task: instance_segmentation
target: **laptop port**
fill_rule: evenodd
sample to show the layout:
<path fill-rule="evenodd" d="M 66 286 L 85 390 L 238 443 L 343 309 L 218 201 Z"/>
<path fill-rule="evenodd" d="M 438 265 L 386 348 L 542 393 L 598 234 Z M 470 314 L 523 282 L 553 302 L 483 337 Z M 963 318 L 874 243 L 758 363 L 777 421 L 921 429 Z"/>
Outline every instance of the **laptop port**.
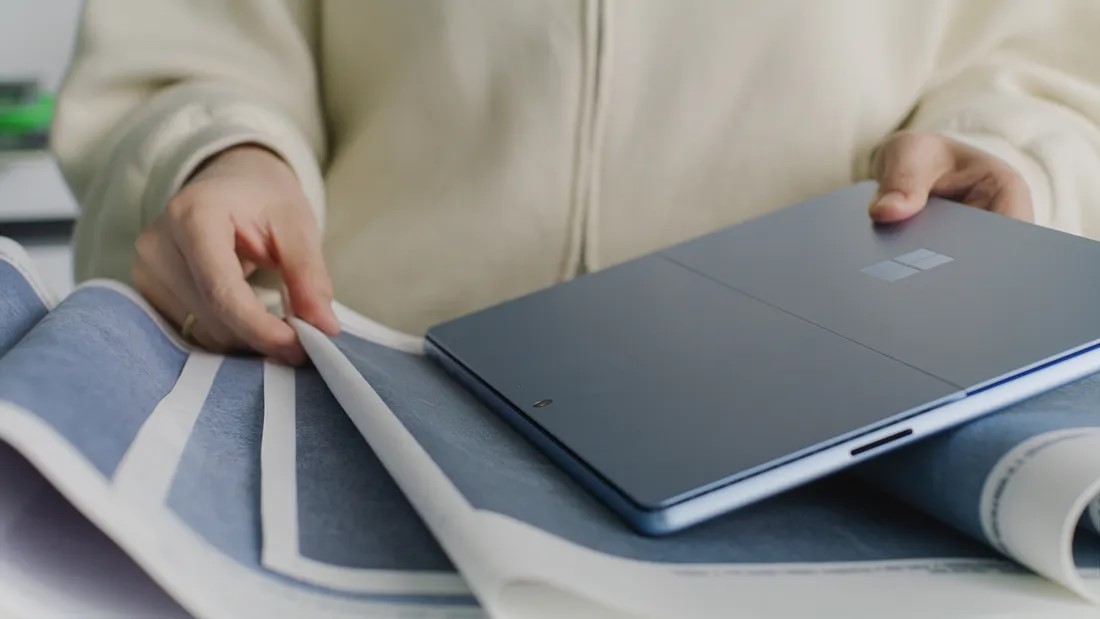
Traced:
<path fill-rule="evenodd" d="M 913 434 L 912 429 L 906 429 L 896 433 L 883 437 L 871 442 L 853 449 L 850 452 L 852 456 L 856 456 L 903 438 Z"/>

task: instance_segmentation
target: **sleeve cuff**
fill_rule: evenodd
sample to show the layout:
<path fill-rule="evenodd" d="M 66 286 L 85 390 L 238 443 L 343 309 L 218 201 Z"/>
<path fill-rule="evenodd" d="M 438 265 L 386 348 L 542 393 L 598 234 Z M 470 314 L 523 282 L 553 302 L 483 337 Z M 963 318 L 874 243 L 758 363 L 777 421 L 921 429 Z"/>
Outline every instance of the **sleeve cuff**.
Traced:
<path fill-rule="evenodd" d="M 236 145 L 255 143 L 271 150 L 281 157 L 294 171 L 313 210 L 319 226 L 324 228 L 324 183 L 319 164 L 309 144 L 291 124 L 276 113 L 250 102 L 233 102 L 219 104 L 199 104 L 190 109 L 181 109 L 164 123 L 153 139 L 146 140 L 144 157 L 150 164 L 146 185 L 141 197 L 142 228 L 162 214 L 167 203 L 205 160 L 221 151 Z"/>
<path fill-rule="evenodd" d="M 999 158 L 1019 173 L 1026 183 L 1030 191 L 1034 215 L 1036 224 L 1049 227 L 1053 225 L 1053 216 L 1051 206 L 1051 184 L 1049 176 L 1041 164 L 1014 146 L 1004 138 L 990 133 L 976 133 L 949 131 L 939 131 L 941 135 Z"/>

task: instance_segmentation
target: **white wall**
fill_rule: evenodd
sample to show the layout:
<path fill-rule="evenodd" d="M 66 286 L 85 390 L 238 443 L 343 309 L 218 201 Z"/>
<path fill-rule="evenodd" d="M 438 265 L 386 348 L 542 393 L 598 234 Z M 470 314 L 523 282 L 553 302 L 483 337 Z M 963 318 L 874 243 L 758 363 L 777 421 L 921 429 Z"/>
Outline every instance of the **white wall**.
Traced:
<path fill-rule="evenodd" d="M 59 84 L 73 47 L 73 38 L 82 2 L 78 0 L 0 0 L 0 79 L 15 77 L 34 77 L 45 88 L 55 90 Z M 133 0 L 138 2 L 159 0 Z"/>

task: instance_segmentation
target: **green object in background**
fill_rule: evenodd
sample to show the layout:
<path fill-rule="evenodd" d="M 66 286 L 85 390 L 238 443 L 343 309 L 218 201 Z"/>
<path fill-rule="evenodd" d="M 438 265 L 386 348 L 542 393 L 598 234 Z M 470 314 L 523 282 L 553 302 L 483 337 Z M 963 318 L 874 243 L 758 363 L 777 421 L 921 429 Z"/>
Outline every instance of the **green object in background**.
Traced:
<path fill-rule="evenodd" d="M 24 104 L 10 105 L 0 105 L 0 133 L 15 134 L 42 132 L 48 130 L 53 113 L 54 99 L 52 95 L 41 94 L 34 100 Z"/>
<path fill-rule="evenodd" d="M 0 107 L 5 107 L 32 103 L 39 96 L 40 90 L 36 79 L 4 79 L 0 81 Z"/>

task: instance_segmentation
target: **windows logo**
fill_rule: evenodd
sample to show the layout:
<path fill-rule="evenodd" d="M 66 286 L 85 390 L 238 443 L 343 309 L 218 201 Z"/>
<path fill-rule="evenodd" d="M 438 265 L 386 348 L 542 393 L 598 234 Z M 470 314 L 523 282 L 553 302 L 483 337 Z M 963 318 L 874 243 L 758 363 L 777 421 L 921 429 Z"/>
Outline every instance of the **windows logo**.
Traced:
<path fill-rule="evenodd" d="M 952 262 L 953 258 L 924 249 L 920 249 L 902 255 L 890 260 L 883 261 L 862 269 L 862 272 L 888 282 L 894 282 L 927 270 Z"/>

